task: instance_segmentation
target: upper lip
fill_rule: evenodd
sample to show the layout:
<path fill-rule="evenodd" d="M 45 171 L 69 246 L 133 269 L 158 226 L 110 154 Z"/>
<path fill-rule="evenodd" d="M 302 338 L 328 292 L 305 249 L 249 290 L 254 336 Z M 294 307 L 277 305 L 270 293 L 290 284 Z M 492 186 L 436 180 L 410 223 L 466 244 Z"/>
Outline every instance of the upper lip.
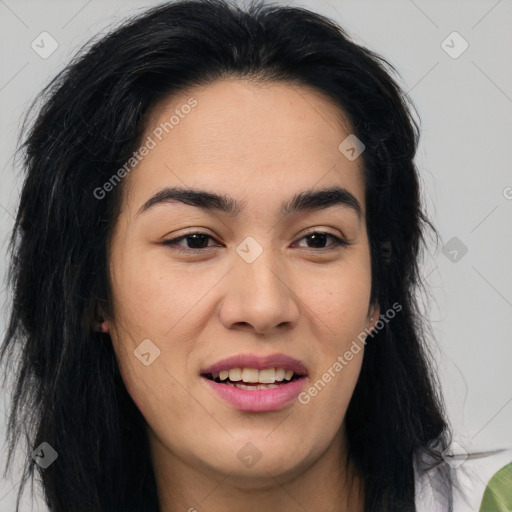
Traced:
<path fill-rule="evenodd" d="M 219 361 L 201 371 L 202 375 L 217 373 L 223 370 L 227 370 L 235 368 L 251 368 L 261 370 L 272 368 L 282 368 L 286 370 L 291 370 L 298 375 L 307 375 L 307 369 L 302 362 L 290 356 L 280 353 L 275 353 L 264 356 L 260 356 L 253 354 L 241 354 L 226 358 Z"/>

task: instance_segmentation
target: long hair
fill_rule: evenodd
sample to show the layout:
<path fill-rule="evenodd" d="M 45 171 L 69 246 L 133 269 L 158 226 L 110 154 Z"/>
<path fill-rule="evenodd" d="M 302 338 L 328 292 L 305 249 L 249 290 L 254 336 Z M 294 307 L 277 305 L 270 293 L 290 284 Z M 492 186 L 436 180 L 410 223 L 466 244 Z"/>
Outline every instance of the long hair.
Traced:
<path fill-rule="evenodd" d="M 9 448 L 6 471 L 23 436 L 26 442 L 26 458 L 18 498 L 18 506 L 25 484 L 38 470 L 46 502 L 52 512 L 158 512 L 158 502 L 145 422 L 123 384 L 109 335 L 93 330 L 100 307 L 110 316 L 112 306 L 108 270 L 108 246 L 120 207 L 122 182 L 100 200 L 93 193 L 130 159 L 139 145 L 152 107 L 173 93 L 228 77 L 307 86 L 319 91 L 341 109 L 365 147 L 361 156 L 364 166 L 367 230 L 370 242 L 372 283 L 371 298 L 385 312 L 398 303 L 401 311 L 367 342 L 360 376 L 346 414 L 348 457 L 364 477 L 366 511 L 414 511 L 414 463 L 422 453 L 427 453 L 451 493 L 450 467 L 443 463 L 442 452 L 450 443 L 450 429 L 427 345 L 429 328 L 418 303 L 418 290 L 426 288 L 418 270 L 428 232 L 439 238 L 422 207 L 418 172 L 414 162 L 420 131 L 411 111 L 412 103 L 393 76 L 397 70 L 382 57 L 354 42 L 334 21 L 304 9 L 253 2 L 244 8 L 223 0 L 190 0 L 167 3 L 137 15 L 80 50 L 69 65 L 44 89 L 32 107 L 36 114 L 23 129 L 19 149 L 23 156 L 24 183 L 9 247 L 11 260 L 8 282 L 12 295 L 12 306 L 0 357 L 14 381 L 8 427 Z M 58 460 L 45 470 L 35 463 L 31 452 L 45 441 L 58 452 Z"/>

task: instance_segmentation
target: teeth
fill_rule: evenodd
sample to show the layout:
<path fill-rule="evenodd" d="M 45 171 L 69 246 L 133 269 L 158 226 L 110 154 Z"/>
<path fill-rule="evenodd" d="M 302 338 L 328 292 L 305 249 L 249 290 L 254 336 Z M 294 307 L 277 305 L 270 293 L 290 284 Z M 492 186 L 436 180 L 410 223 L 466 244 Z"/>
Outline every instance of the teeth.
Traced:
<path fill-rule="evenodd" d="M 275 373 L 276 373 L 274 368 L 270 368 L 268 369 L 260 370 L 259 373 L 259 382 L 262 383 L 274 383 L 275 381 Z"/>
<path fill-rule="evenodd" d="M 229 380 L 235 382 L 242 380 L 242 371 L 240 368 L 236 368 L 234 369 L 230 369 L 229 372 Z M 220 376 L 221 380 L 225 380 L 225 379 L 221 377 Z"/>
<path fill-rule="evenodd" d="M 216 375 L 213 375 L 214 378 L 218 376 L 221 381 L 226 381 L 237 382 L 242 381 L 246 383 L 273 384 L 275 382 L 290 381 L 294 374 L 292 370 L 286 370 L 282 368 L 269 368 L 261 370 L 250 368 L 235 368 L 221 371 Z M 252 386 L 251 389 L 257 389 L 257 386 Z"/>
<path fill-rule="evenodd" d="M 275 380 L 280 382 L 283 381 L 286 371 L 282 368 L 278 368 L 275 372 Z"/>
<path fill-rule="evenodd" d="M 238 388 L 246 390 L 251 390 L 251 391 L 263 389 L 269 389 L 278 388 L 279 386 L 275 384 L 266 384 L 268 385 L 261 384 L 257 386 L 252 386 L 236 383 L 228 383 L 228 385 Z"/>
<path fill-rule="evenodd" d="M 245 368 L 244 368 L 242 372 L 242 378 L 243 382 L 250 383 L 257 383 L 258 381 L 259 372 L 257 369 Z"/>

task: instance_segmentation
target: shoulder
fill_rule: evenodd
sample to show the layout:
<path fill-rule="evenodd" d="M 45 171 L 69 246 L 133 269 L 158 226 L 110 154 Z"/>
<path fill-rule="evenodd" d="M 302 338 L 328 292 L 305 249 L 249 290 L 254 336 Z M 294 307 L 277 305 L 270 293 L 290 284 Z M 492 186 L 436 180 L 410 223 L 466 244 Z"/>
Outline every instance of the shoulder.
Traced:
<path fill-rule="evenodd" d="M 503 467 L 503 458 L 495 455 L 487 456 L 477 459 L 470 458 L 456 463 L 444 462 L 430 469 L 422 469 L 415 463 L 415 498 L 416 512 L 512 512 L 512 464 L 508 452 L 508 464 Z M 502 508 L 497 507 L 496 503 L 500 503 Z"/>
<path fill-rule="evenodd" d="M 511 462 L 499 470 L 498 470 L 490 480 L 485 490 L 479 512 L 508 512 L 512 510 L 512 462 Z"/>

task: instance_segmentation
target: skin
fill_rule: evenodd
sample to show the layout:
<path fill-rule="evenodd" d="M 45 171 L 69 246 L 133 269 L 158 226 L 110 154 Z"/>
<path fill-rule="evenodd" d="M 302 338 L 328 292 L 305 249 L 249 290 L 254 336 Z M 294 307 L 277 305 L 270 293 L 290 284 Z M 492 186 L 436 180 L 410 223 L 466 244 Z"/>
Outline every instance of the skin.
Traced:
<path fill-rule="evenodd" d="M 299 511 L 363 511 L 363 485 L 353 466 L 345 471 L 344 417 L 361 369 L 363 349 L 305 406 L 296 400 L 279 411 L 260 413 L 241 412 L 222 401 L 201 382 L 200 370 L 226 357 L 241 353 L 269 354 L 282 351 L 307 365 L 309 384 L 316 382 L 350 346 L 360 333 L 377 322 L 380 308 L 370 305 L 371 274 L 369 243 L 364 220 L 365 204 L 362 158 L 350 162 L 337 147 L 352 132 L 339 107 L 313 89 L 282 83 L 263 84 L 233 78 L 194 88 L 161 102 L 153 109 L 144 138 L 193 95 L 199 104 L 124 178 L 122 207 L 110 245 L 110 278 L 113 295 L 113 314 L 107 324 L 126 387 L 146 420 L 162 512 L 191 511 L 225 512 L 274 510 Z M 156 205 L 138 216 L 139 207 L 165 186 L 187 186 L 225 194 L 244 202 L 244 210 L 237 218 L 176 202 Z M 360 220 L 351 208 L 338 207 L 277 217 L 278 206 L 298 191 L 337 185 L 345 188 L 357 198 L 364 212 Z M 161 242 L 199 231 L 211 236 L 195 254 L 179 253 Z M 237 254 L 236 247 L 249 235 L 264 249 L 258 259 L 249 264 Z M 132 352 L 146 338 L 160 349 L 160 355 L 147 367 Z M 256 446 L 262 457 L 252 468 L 243 464 L 236 455 L 249 442 Z M 311 231 L 326 231 L 352 244 L 339 248 L 329 236 L 318 246 L 304 238 Z M 184 248 L 198 246 L 188 238 L 176 242 Z M 350 499 L 348 477 L 353 476 Z"/>

